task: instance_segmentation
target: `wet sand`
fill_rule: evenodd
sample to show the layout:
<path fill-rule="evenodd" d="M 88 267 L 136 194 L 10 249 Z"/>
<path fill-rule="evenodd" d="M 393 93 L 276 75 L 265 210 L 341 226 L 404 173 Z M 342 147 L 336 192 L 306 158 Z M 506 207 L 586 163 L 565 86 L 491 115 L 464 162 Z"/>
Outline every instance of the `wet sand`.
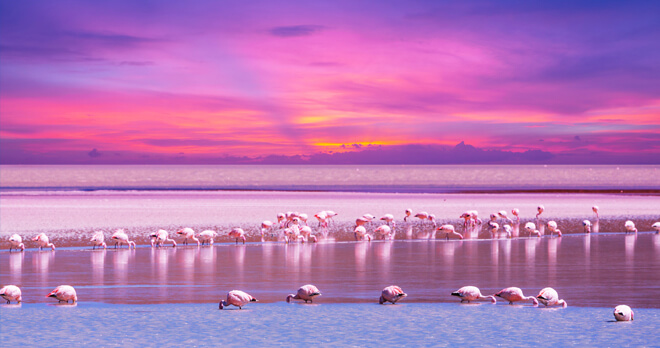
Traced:
<path fill-rule="evenodd" d="M 522 288 L 526 294 L 535 296 L 544 287 L 554 287 L 570 306 L 587 307 L 611 307 L 623 303 L 633 307 L 660 308 L 660 282 L 660 235 L 654 233 L 622 234 L 601 233 L 588 235 L 568 235 L 561 238 L 521 238 L 502 240 L 470 240 L 464 241 L 426 240 L 320 243 L 316 244 L 250 243 L 244 245 L 224 244 L 208 246 L 94 250 L 90 248 L 71 248 L 52 251 L 0 252 L 0 283 L 20 285 L 26 303 L 51 303 L 55 301 L 42 297 L 59 284 L 71 284 L 77 289 L 80 301 L 121 304 L 186 303 L 215 303 L 231 289 L 245 290 L 265 303 L 280 302 L 302 285 L 310 283 L 317 285 L 323 294 L 318 303 L 375 303 L 384 287 L 393 284 L 401 286 L 409 295 L 405 302 L 458 302 L 450 293 L 465 285 L 477 285 L 484 294 L 492 294 L 505 287 L 514 286 Z M 507 305 L 503 300 L 496 305 Z"/>

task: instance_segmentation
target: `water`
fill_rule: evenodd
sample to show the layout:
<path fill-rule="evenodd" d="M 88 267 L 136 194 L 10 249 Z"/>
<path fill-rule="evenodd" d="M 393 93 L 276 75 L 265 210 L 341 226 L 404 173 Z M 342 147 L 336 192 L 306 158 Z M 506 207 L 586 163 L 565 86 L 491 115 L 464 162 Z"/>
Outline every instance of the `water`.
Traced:
<path fill-rule="evenodd" d="M 19 308 L 0 307 L 0 314 L 3 319 L 0 340 L 4 346 L 147 346 L 160 345 L 215 346 L 219 345 L 242 346 L 307 346 L 311 345 L 356 346 L 493 346 L 497 345 L 512 346 L 658 346 L 656 334 L 660 328 L 660 309 L 635 309 L 635 320 L 631 322 L 613 322 L 612 308 L 585 308 L 547 309 L 515 306 L 471 305 L 428 303 L 408 303 L 404 300 L 396 305 L 360 304 L 333 304 L 307 305 L 279 303 L 252 303 L 241 310 L 218 310 L 215 304 L 120 305 L 81 302 L 76 307 L 24 304 Z"/>
<path fill-rule="evenodd" d="M 373 165 L 365 166 L 343 165 L 334 166 L 312 165 L 209 165 L 187 166 L 157 165 L 48 165 L 36 166 L 2 165 L 0 169 L 0 190 L 7 192 L 19 189 L 44 190 L 257 190 L 300 191 L 371 192 L 432 193 L 457 192 L 538 192 L 542 191 L 577 192 L 615 192 L 660 193 L 660 184 L 657 179 L 660 172 L 660 165 L 633 165 L 623 166 L 601 165 L 581 166 L 569 165 L 461 165 L 401 166 Z"/>

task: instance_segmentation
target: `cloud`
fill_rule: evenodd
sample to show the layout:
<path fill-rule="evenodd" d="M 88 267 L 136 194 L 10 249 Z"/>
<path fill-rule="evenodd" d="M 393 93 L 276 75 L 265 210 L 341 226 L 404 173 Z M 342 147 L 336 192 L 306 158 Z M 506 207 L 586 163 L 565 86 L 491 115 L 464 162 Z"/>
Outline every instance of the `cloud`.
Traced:
<path fill-rule="evenodd" d="M 101 156 L 102 155 L 95 147 L 92 151 L 88 152 L 88 156 L 93 157 L 91 158 L 96 158 Z"/>
<path fill-rule="evenodd" d="M 270 33 L 275 36 L 282 37 L 293 37 L 306 36 L 311 35 L 324 29 L 325 27 L 317 25 L 297 25 L 295 26 L 285 26 L 275 27 L 270 29 Z"/>

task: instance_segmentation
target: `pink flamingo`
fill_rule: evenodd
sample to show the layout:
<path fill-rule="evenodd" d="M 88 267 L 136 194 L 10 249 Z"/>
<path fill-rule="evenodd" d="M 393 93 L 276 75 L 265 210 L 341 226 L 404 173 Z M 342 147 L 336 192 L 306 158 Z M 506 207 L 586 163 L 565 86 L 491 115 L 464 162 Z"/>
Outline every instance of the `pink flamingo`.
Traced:
<path fill-rule="evenodd" d="M 539 216 L 543 213 L 545 209 L 543 205 L 539 205 L 537 208 L 536 220 L 537 219 L 539 219 Z"/>
<path fill-rule="evenodd" d="M 32 240 L 37 242 L 41 251 L 43 247 L 49 247 L 52 249 L 50 250 L 55 250 L 55 246 L 54 244 L 49 242 L 49 240 L 48 236 L 44 233 L 40 233 L 35 237 Z"/>
<path fill-rule="evenodd" d="M 657 232 L 655 233 L 660 233 L 660 222 L 655 222 L 652 226 L 652 228 Z"/>
<path fill-rule="evenodd" d="M 632 321 L 634 318 L 634 313 L 632 309 L 628 306 L 626 305 L 619 305 L 614 308 L 614 313 L 613 311 L 614 316 L 617 321 Z"/>
<path fill-rule="evenodd" d="M 537 229 L 536 231 L 536 226 L 534 223 L 530 222 L 528 222 L 527 224 L 526 222 L 525 229 L 529 232 L 529 236 L 535 235 L 540 238 L 541 236 L 540 232 Z"/>
<path fill-rule="evenodd" d="M 455 231 L 455 227 L 453 225 L 447 224 L 448 225 L 443 225 L 437 228 L 437 231 L 444 232 L 446 237 L 446 240 L 448 240 L 450 234 L 459 237 L 459 239 L 463 239 L 464 237 L 459 233 Z"/>
<path fill-rule="evenodd" d="M 195 233 L 193 229 L 188 227 L 179 230 L 177 233 L 178 234 L 184 237 L 183 244 L 186 245 L 188 244 L 188 240 L 191 240 L 197 243 L 197 246 L 200 246 L 200 241 L 195 237 Z"/>
<path fill-rule="evenodd" d="M 592 210 L 596 215 L 596 218 L 599 219 L 599 208 L 598 206 L 594 206 L 593 205 Z"/>
<path fill-rule="evenodd" d="M 22 295 L 21 291 L 19 287 L 14 285 L 8 285 L 0 289 L 0 296 L 8 302 L 5 303 L 10 304 L 12 300 L 13 301 L 17 301 L 18 303 L 22 302 Z"/>
<path fill-rule="evenodd" d="M 456 291 L 451 293 L 451 295 L 460 297 L 462 304 L 465 300 L 468 304 L 470 301 L 490 299 L 492 304 L 497 302 L 495 297 L 491 295 L 487 296 L 482 295 L 478 287 L 472 286 L 464 286 Z"/>
<path fill-rule="evenodd" d="M 497 237 L 498 236 L 498 232 L 500 227 L 498 223 L 491 221 L 489 221 L 488 225 L 490 230 L 491 236 L 493 239 Z"/>
<path fill-rule="evenodd" d="M 503 227 L 506 238 L 512 238 L 512 227 L 509 225 L 504 225 Z"/>
<path fill-rule="evenodd" d="M 558 229 L 557 223 L 554 221 L 550 221 L 547 223 L 548 229 L 549 229 L 551 233 L 551 238 L 555 232 L 558 234 L 558 237 L 562 237 L 562 233 L 560 229 Z"/>
<path fill-rule="evenodd" d="M 512 220 L 507 216 L 507 212 L 503 210 L 502 210 L 497 213 L 500 218 L 505 220 L 509 222 L 511 224 L 513 224 L 513 220 Z"/>
<path fill-rule="evenodd" d="M 585 233 L 590 233 L 591 231 L 592 224 L 589 220 L 585 220 L 582 222 L 583 228 Z"/>
<path fill-rule="evenodd" d="M 322 211 L 317 213 L 313 216 L 318 220 L 318 227 L 322 227 L 327 228 L 328 224 L 328 216 L 326 212 L 327 211 Z"/>
<path fill-rule="evenodd" d="M 367 233 L 366 228 L 363 226 L 357 226 L 354 231 L 356 241 L 365 240 L 365 239 L 370 242 L 372 240 L 372 236 L 371 235 Z"/>
<path fill-rule="evenodd" d="M 391 228 L 387 225 L 382 225 L 375 229 L 375 233 L 376 233 L 382 236 L 382 239 L 390 239 L 390 240 L 394 239 L 394 233 L 393 233 Z"/>
<path fill-rule="evenodd" d="M 392 304 L 396 304 L 396 302 L 408 296 L 399 286 L 392 285 L 387 287 L 382 290 L 381 295 L 379 299 L 379 304 L 383 304 L 386 302 L 391 302 Z"/>
<path fill-rule="evenodd" d="M 327 216 L 328 221 L 330 222 L 330 221 L 334 222 L 334 217 L 338 215 L 339 214 L 335 212 L 330 210 L 326 210 L 325 212 Z"/>
<path fill-rule="evenodd" d="M 516 287 L 510 287 L 501 290 L 494 295 L 509 301 L 509 304 L 513 304 L 515 302 L 527 300 L 531 300 L 534 306 L 538 306 L 538 301 L 535 297 L 531 296 L 524 296 L 522 290 Z"/>
<path fill-rule="evenodd" d="M 211 230 L 206 230 L 199 233 L 198 238 L 203 246 L 205 242 L 206 243 L 210 246 L 212 246 L 214 242 L 214 238 L 219 234 L 215 231 Z"/>
<path fill-rule="evenodd" d="M 92 241 L 93 247 L 93 251 L 97 246 L 99 247 L 103 247 L 105 250 L 107 247 L 106 243 L 104 241 L 104 232 L 102 231 L 96 231 L 90 240 L 91 243 Z"/>
<path fill-rule="evenodd" d="M 235 238 L 236 242 L 237 245 L 240 238 L 243 242 L 244 245 L 246 241 L 245 232 L 240 228 L 233 228 L 228 234 L 229 237 L 231 238 Z"/>
<path fill-rule="evenodd" d="M 21 236 L 17 234 L 13 234 L 9 239 L 10 245 L 10 252 L 14 249 L 19 249 L 24 252 L 25 246 L 23 242 L 22 243 L 22 238 Z"/>
<path fill-rule="evenodd" d="M 634 223 L 630 220 L 629 220 L 625 222 L 626 233 L 630 232 L 634 232 L 637 233 L 638 231 L 636 228 Z"/>
<path fill-rule="evenodd" d="M 412 210 L 410 209 L 405 209 L 405 213 L 404 222 L 407 222 L 408 218 L 410 218 L 412 214 Z"/>
<path fill-rule="evenodd" d="M 391 214 L 384 214 L 380 219 L 380 220 L 384 221 L 389 225 L 391 222 L 392 226 L 395 226 L 394 216 Z"/>
<path fill-rule="evenodd" d="M 274 223 L 268 220 L 266 220 L 261 223 L 261 242 L 265 242 L 265 235 L 267 231 L 272 229 L 274 225 Z"/>
<path fill-rule="evenodd" d="M 519 209 L 515 208 L 511 210 L 512 214 L 513 216 L 514 214 L 515 219 L 512 224 L 513 230 L 513 235 L 514 237 L 518 237 L 520 232 L 520 222 Z"/>
<path fill-rule="evenodd" d="M 318 240 L 316 236 L 312 234 L 312 230 L 310 226 L 303 226 L 300 230 L 300 232 L 302 239 L 303 242 L 308 241 L 310 238 L 315 244 Z"/>
<path fill-rule="evenodd" d="M 369 220 L 363 217 L 361 217 L 356 219 L 356 226 L 363 226 L 370 222 Z"/>
<path fill-rule="evenodd" d="M 72 286 L 66 285 L 60 285 L 47 295 L 45 297 L 53 297 L 57 299 L 60 303 L 64 301 L 68 303 L 69 300 L 72 300 L 73 303 L 77 302 L 77 295 L 75 290 Z"/>
<path fill-rule="evenodd" d="M 541 290 L 537 297 L 538 301 L 546 306 L 557 306 L 559 305 L 565 308 L 567 307 L 567 303 L 563 299 L 559 299 L 557 291 L 550 287 L 548 287 Z"/>
<path fill-rule="evenodd" d="M 123 229 L 117 229 L 111 238 L 115 243 L 115 250 L 119 244 L 120 248 L 122 244 L 127 244 L 129 249 L 132 245 L 135 250 L 136 246 L 135 242 L 131 241 L 130 241 L 128 236 Z"/>
<path fill-rule="evenodd" d="M 277 221 L 279 224 L 281 229 L 282 228 L 283 228 L 285 224 L 286 220 L 286 217 L 284 213 L 278 213 L 277 216 Z"/>
<path fill-rule="evenodd" d="M 232 305 L 239 307 L 240 310 L 244 306 L 250 302 L 257 302 L 258 300 L 246 293 L 242 291 L 238 290 L 232 290 L 227 294 L 227 298 L 225 302 L 225 300 L 221 300 L 219 304 L 219 309 L 222 310 L 226 306 Z"/>
<path fill-rule="evenodd" d="M 313 298 L 317 296 L 321 296 L 321 293 L 317 287 L 313 285 L 309 284 L 303 286 L 298 289 L 296 295 L 292 294 L 288 295 L 286 299 L 287 303 L 290 303 L 292 299 L 299 300 L 304 300 L 306 304 L 308 301 L 313 304 Z"/>
<path fill-rule="evenodd" d="M 169 233 L 165 230 L 161 229 L 156 232 L 150 234 L 151 244 L 152 248 L 154 246 L 161 247 L 163 246 L 165 242 L 171 242 L 173 247 L 177 247 L 177 243 L 174 240 L 169 238 Z"/>
<path fill-rule="evenodd" d="M 303 224 L 304 222 L 304 225 L 307 225 L 308 215 L 304 213 L 300 213 L 299 215 L 298 213 L 298 217 Z"/>

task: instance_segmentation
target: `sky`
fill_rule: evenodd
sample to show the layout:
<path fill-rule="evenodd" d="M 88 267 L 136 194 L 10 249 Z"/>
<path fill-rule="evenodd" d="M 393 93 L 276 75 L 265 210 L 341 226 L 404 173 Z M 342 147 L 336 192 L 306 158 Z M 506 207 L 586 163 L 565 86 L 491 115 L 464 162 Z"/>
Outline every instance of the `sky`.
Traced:
<path fill-rule="evenodd" d="M 384 164 L 515 163 L 660 164 L 660 1 L 441 1 L 336 0 L 328 1 L 163 1 L 159 0 L 67 1 L 0 0 L 0 164 L 178 163 L 187 164 L 263 163 Z"/>

